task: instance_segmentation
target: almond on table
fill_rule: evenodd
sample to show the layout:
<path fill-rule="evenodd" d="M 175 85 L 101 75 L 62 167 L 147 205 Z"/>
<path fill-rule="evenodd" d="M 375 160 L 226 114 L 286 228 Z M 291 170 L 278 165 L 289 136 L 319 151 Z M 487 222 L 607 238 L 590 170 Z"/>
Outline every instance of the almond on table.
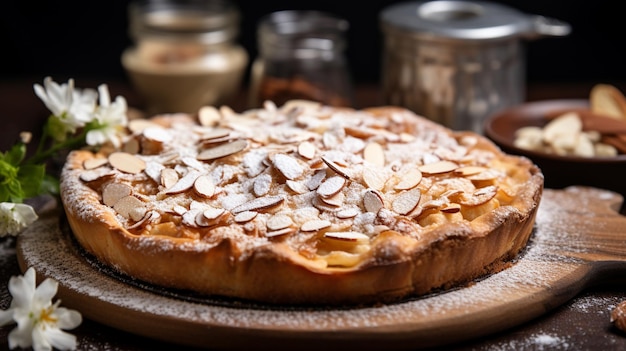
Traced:
<path fill-rule="evenodd" d="M 544 127 L 530 126 L 516 130 L 514 144 L 517 148 L 564 156 L 591 157 L 610 157 L 626 153 L 626 144 L 621 136 L 626 137 L 626 98 L 616 87 L 605 84 L 596 84 L 590 92 L 590 107 L 565 110 L 550 111 L 546 116 L 547 123 Z"/>

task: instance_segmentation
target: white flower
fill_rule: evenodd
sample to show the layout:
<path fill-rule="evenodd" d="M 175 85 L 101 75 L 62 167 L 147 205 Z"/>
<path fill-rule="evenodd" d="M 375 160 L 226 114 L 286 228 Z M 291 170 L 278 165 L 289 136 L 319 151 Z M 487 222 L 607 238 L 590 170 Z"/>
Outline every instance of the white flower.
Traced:
<path fill-rule="evenodd" d="M 0 237 L 6 236 L 7 234 L 16 235 L 39 218 L 31 206 L 25 204 L 19 203 L 2 202 L 0 205 Z"/>
<path fill-rule="evenodd" d="M 52 304 L 52 299 L 57 292 L 58 284 L 55 280 L 49 279 L 45 280 L 36 288 L 35 271 L 31 266 L 23 276 L 11 277 L 9 284 L 9 290 L 13 298 L 8 310 L 0 310 L 0 327 L 13 322 L 17 323 L 17 327 L 9 333 L 8 338 L 10 350 L 17 347 L 26 348 L 32 346 L 35 351 L 51 351 L 53 347 L 62 350 L 70 350 L 75 349 L 77 344 L 75 336 L 60 330 L 76 328 L 82 321 L 82 317 L 79 312 L 59 307 L 60 301 Z"/>
<path fill-rule="evenodd" d="M 103 84 L 98 87 L 99 97 L 99 105 L 95 112 L 94 118 L 98 125 L 97 128 L 89 131 L 86 136 L 86 142 L 90 145 L 102 145 L 107 141 L 111 141 L 115 147 L 119 147 L 121 143 L 120 141 L 119 134 L 127 124 L 127 104 L 125 99 L 121 96 L 117 96 L 114 102 L 111 101 L 107 85 Z"/>
<path fill-rule="evenodd" d="M 74 83 L 73 79 L 69 79 L 67 83 L 59 85 L 51 79 L 51 77 L 44 78 L 44 87 L 38 84 L 34 84 L 34 89 L 37 96 L 43 101 L 46 106 L 59 121 L 65 130 L 61 131 L 74 133 L 76 129 L 82 127 L 93 119 L 93 113 L 97 97 L 97 93 L 92 89 L 87 89 L 80 91 L 74 89 Z"/>

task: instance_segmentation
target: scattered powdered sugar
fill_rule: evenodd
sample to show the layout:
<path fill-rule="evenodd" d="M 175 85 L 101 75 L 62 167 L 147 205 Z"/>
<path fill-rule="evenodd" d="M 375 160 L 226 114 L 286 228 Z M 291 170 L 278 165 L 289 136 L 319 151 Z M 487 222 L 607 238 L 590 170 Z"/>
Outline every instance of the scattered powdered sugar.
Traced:
<path fill-rule="evenodd" d="M 590 296 L 586 295 L 586 296 L 577 297 L 573 302 L 571 306 L 576 311 L 583 313 L 589 313 L 590 311 L 597 310 L 598 307 L 604 308 L 605 312 L 610 312 L 616 307 L 619 302 L 612 298 L 594 296 Z M 604 313 L 598 310 L 597 313 Z"/>
<path fill-rule="evenodd" d="M 502 344 L 491 345 L 490 347 L 476 349 L 482 351 L 504 351 L 531 350 L 536 351 L 551 350 L 570 350 L 574 346 L 570 344 L 566 338 L 561 337 L 545 333 L 539 333 L 528 336 L 524 339 L 512 340 Z"/>
<path fill-rule="evenodd" d="M 446 333 L 451 318 L 462 315 L 470 328 L 480 320 L 481 314 L 488 310 L 491 317 L 503 321 L 496 327 L 502 329 L 518 325 L 547 311 L 543 300 L 552 298 L 549 294 L 555 282 L 580 268 L 580 260 L 569 258 L 562 249 L 560 255 L 555 248 L 561 248 L 576 235 L 566 227 L 559 232 L 560 237 L 554 238 L 556 232 L 551 230 L 549 217 L 541 212 L 554 206 L 554 193 L 547 191 L 540 208 L 535 235 L 527 250 L 511 267 L 468 286 L 399 303 L 373 307 L 302 309 L 224 305 L 187 301 L 163 295 L 131 285 L 103 272 L 76 253 L 69 239 L 60 231 L 57 218 L 52 217 L 39 220 L 23 234 L 19 247 L 28 265 L 35 267 L 38 273 L 56 279 L 69 290 L 86 298 L 82 300 L 99 308 L 89 308 L 86 317 L 124 329 L 124 324 L 118 325 L 116 320 L 102 320 L 101 311 L 106 308 L 116 313 L 131 311 L 172 325 L 172 333 L 178 335 L 191 325 L 203 328 L 208 326 L 239 329 L 278 330 L 283 334 L 309 332 L 313 338 L 316 331 L 351 332 L 358 338 L 361 332 L 387 330 L 398 325 L 409 326 L 398 333 L 410 338 L 412 332 L 436 325 L 444 329 L 440 333 Z M 566 349 L 570 346 L 567 339 L 548 333 L 538 333 L 528 340 L 517 340 L 514 345 L 501 345 L 504 350 L 533 345 L 535 350 L 549 349 L 554 350 Z M 573 307 L 584 311 L 594 304 L 605 303 L 582 298 L 577 300 Z M 517 311 L 532 310 L 519 316 L 511 314 L 510 302 L 514 299 Z M 480 327 L 473 332 L 475 336 L 494 332 Z M 73 306 L 71 299 L 64 299 L 64 304 L 80 310 L 86 306 Z M 207 328 L 207 341 L 212 337 L 212 329 Z M 185 321 L 180 325 L 172 321 Z M 418 333 L 417 339 L 426 337 Z"/>

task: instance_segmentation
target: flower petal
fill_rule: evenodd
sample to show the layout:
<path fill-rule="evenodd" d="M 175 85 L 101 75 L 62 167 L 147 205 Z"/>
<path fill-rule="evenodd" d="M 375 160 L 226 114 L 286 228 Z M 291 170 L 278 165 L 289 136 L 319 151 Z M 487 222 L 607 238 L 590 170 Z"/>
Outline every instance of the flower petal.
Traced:
<path fill-rule="evenodd" d="M 38 324 L 32 331 L 31 338 L 32 336 L 32 344 L 34 351 L 52 351 L 52 346 L 48 339 L 48 335 L 49 331 L 48 328 L 40 324 Z"/>
<path fill-rule="evenodd" d="M 13 318 L 14 313 L 14 309 L 10 308 L 6 310 L 0 310 L 0 327 L 3 326 L 10 324 L 10 323 L 14 323 Z"/>
<path fill-rule="evenodd" d="M 33 329 L 31 324 L 20 327 L 20 326 L 15 328 L 10 332 L 8 336 L 9 348 L 12 349 L 17 347 L 26 348 L 30 347 L 32 344 L 32 339 Z"/>
<path fill-rule="evenodd" d="M 9 290 L 13 298 L 11 303 L 11 307 L 29 308 L 32 300 L 35 293 L 35 271 L 31 266 L 23 276 L 14 276 L 10 278 L 9 285 Z"/>
<path fill-rule="evenodd" d="M 48 278 L 47 278 L 36 288 L 33 299 L 38 302 L 42 304 L 37 306 L 47 306 L 51 304 L 52 298 L 56 295 L 58 287 L 58 281 Z"/>
<path fill-rule="evenodd" d="M 76 348 L 77 344 L 77 340 L 75 336 L 61 330 L 57 328 L 45 328 L 43 331 L 43 335 L 46 341 L 50 343 L 54 348 L 61 350 L 72 350 Z"/>
<path fill-rule="evenodd" d="M 78 326 L 82 323 L 82 317 L 80 313 L 76 311 L 60 307 L 62 308 L 57 308 L 53 315 L 53 316 L 57 318 L 57 324 L 60 329 L 72 329 Z"/>

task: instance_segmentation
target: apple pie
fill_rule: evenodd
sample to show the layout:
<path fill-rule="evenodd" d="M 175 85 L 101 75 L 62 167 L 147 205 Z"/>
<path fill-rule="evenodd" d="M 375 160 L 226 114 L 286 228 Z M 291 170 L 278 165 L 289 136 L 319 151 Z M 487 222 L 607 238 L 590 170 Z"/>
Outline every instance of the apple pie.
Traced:
<path fill-rule="evenodd" d="M 61 197 L 68 222 L 78 243 L 101 263 L 130 277 L 161 287 L 270 304 L 345 305 L 387 303 L 459 286 L 508 267 L 527 245 L 543 190 L 543 173 L 528 158 L 505 154 L 486 138 L 470 131 L 453 131 L 400 107 L 384 106 L 361 109 L 331 107 L 308 101 L 292 100 L 279 107 L 268 101 L 263 107 L 238 113 L 228 108 L 205 107 L 196 114 L 171 114 L 131 120 L 121 148 L 105 147 L 96 152 L 76 149 L 69 154 L 61 174 Z"/>

